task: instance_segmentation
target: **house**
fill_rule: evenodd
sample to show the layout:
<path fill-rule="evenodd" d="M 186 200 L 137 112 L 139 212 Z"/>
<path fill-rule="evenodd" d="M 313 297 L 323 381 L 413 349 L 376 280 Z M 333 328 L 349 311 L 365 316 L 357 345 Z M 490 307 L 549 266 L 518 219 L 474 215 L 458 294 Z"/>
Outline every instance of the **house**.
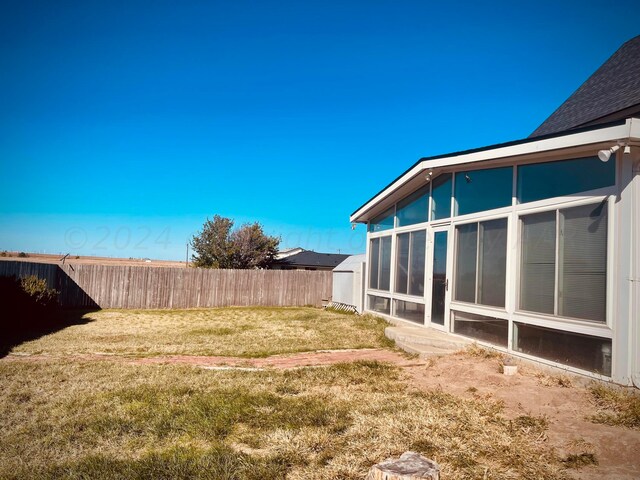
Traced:
<path fill-rule="evenodd" d="M 628 41 L 608 60 L 527 139 L 421 159 L 351 215 L 351 222 L 367 223 L 367 283 L 365 291 L 365 311 L 378 313 L 396 322 L 406 322 L 470 338 L 510 354 L 626 385 L 640 386 L 640 36 Z"/>
<path fill-rule="evenodd" d="M 337 254 L 321 253 L 308 250 L 298 249 L 293 249 L 296 253 L 290 253 L 290 251 L 286 251 L 285 255 L 279 257 L 270 269 L 289 270 L 322 270 L 331 271 L 349 256 L 344 254 Z"/>

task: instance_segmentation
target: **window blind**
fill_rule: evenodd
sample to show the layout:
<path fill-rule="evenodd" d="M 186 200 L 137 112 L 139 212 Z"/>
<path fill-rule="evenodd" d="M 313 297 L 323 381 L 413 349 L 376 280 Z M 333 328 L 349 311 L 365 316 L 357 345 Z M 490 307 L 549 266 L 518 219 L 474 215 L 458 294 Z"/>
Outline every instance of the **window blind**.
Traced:
<path fill-rule="evenodd" d="M 559 276 L 560 281 L 559 298 L 559 315 L 603 322 L 606 322 L 606 313 L 607 207 L 604 203 L 600 205 L 590 205 L 561 210 L 560 248 L 561 256 Z"/>
<path fill-rule="evenodd" d="M 521 266 L 520 295 L 520 309 L 536 312 L 554 314 L 555 306 L 555 271 L 556 237 L 556 212 L 552 211 L 522 217 L 522 243 Z"/>

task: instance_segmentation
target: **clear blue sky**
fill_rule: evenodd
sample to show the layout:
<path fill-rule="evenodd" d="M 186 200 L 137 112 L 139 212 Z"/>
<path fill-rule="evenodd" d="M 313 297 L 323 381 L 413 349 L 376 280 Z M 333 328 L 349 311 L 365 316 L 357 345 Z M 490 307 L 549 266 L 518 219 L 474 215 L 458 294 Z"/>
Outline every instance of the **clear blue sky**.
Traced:
<path fill-rule="evenodd" d="M 639 34 L 640 1 L 442 2 L 414 1 L 184 1 L 50 1 L 4 0 L 0 8 L 0 249 L 129 257 L 184 259 L 186 241 L 215 213 L 243 221 L 260 221 L 268 233 L 282 236 L 282 246 L 351 253 L 364 252 L 364 227 L 351 231 L 348 215 L 421 157 L 525 138 L 625 41 Z"/>

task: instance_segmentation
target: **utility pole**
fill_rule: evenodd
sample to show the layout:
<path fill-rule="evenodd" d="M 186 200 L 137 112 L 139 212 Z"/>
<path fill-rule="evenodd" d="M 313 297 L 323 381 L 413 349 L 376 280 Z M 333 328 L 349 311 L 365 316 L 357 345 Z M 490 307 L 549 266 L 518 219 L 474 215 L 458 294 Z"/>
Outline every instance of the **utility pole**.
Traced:
<path fill-rule="evenodd" d="M 188 268 L 189 250 L 189 242 L 187 242 L 186 245 L 186 255 L 185 268 Z"/>

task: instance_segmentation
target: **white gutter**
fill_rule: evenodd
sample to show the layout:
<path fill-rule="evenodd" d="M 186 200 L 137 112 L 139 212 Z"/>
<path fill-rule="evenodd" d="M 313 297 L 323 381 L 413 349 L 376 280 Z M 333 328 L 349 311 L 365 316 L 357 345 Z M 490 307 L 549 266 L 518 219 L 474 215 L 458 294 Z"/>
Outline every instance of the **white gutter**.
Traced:
<path fill-rule="evenodd" d="M 487 150 L 421 161 L 399 178 L 350 216 L 350 223 L 363 222 L 362 217 L 370 210 L 390 196 L 403 185 L 427 170 L 491 160 L 497 160 L 524 155 L 551 151 L 556 150 L 627 139 L 640 141 L 640 119 L 627 119 L 625 124 L 551 138 L 514 145 L 510 145 Z"/>

